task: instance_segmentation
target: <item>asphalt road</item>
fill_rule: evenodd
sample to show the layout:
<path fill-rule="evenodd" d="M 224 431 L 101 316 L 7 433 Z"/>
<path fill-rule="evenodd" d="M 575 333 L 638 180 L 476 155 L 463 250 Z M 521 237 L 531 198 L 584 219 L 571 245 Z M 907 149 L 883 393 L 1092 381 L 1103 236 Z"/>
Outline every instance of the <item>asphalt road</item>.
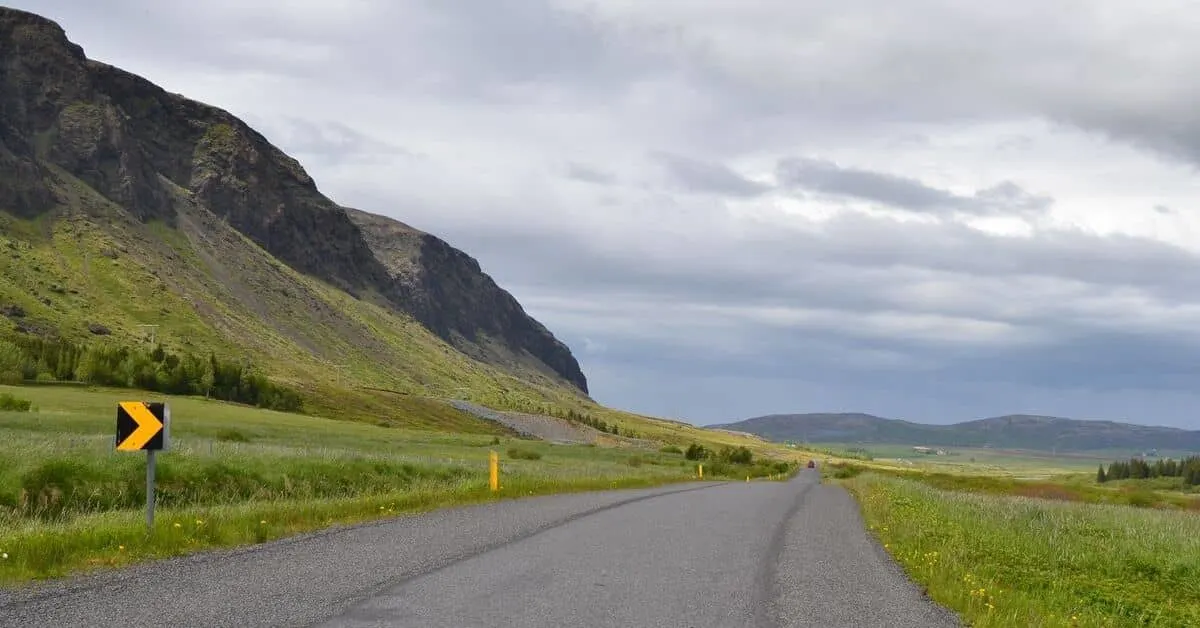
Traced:
<path fill-rule="evenodd" d="M 959 625 L 953 615 L 927 601 L 864 531 L 852 498 L 839 488 L 819 484 L 814 473 L 807 470 L 791 482 L 699 483 L 655 489 L 549 496 L 452 509 L 315 534 L 243 549 L 170 560 L 26 589 L 0 591 L 0 626 L 310 626 L 333 627 L 405 626 L 438 627 L 498 626 L 747 627 L 839 626 L 936 628 Z"/>

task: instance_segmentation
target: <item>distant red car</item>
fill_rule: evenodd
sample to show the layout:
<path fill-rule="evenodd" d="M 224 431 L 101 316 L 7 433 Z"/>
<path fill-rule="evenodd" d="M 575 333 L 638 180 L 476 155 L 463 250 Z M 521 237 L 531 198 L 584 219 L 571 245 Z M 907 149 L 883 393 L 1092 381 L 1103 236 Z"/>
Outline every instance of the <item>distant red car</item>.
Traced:
<path fill-rule="evenodd" d="M 816 465 L 814 460 L 809 460 L 807 464 L 807 468 L 813 469 Z"/>

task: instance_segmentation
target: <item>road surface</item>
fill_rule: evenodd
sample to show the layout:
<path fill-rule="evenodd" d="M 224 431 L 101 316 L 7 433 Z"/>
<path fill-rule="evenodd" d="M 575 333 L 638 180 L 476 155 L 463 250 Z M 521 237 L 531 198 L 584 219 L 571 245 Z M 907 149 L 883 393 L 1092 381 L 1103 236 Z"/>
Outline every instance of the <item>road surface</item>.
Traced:
<path fill-rule="evenodd" d="M 697 483 L 653 489 L 539 497 L 452 509 L 308 535 L 243 549 L 169 560 L 32 588 L 0 591 L 0 626 L 309 626 L 354 628 L 379 626 L 464 627 L 718 627 L 778 628 L 807 626 L 836 627 L 936 628 L 959 625 L 953 615 L 926 600 L 864 531 L 854 501 L 842 489 L 820 484 L 814 471 L 805 471 L 789 482 Z"/>

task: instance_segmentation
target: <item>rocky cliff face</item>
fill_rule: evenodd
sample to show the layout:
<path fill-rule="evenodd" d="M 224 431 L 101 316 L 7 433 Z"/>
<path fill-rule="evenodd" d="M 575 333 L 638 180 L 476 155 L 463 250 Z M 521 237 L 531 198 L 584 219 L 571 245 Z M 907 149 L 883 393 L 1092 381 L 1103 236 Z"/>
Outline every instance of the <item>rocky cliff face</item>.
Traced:
<path fill-rule="evenodd" d="M 86 58 L 82 47 L 69 42 L 61 26 L 37 15 L 0 7 L 0 210 L 30 218 L 53 211 L 61 205 L 51 185 L 59 168 L 142 220 L 159 219 L 174 225 L 175 211 L 169 187 L 182 190 L 280 260 L 301 272 L 326 280 L 361 298 L 377 299 L 389 307 L 409 314 L 454 346 L 482 360 L 502 364 L 533 362 L 586 392 L 586 380 L 568 348 L 522 310 L 519 304 L 484 273 L 473 259 L 439 239 L 389 220 L 343 208 L 321 194 L 302 166 L 230 113 L 168 92 L 140 77 Z"/>
<path fill-rule="evenodd" d="M 499 287 L 480 267 L 476 260 L 437 237 L 420 231 L 396 220 L 352 209 L 346 209 L 349 216 L 359 227 L 376 257 L 382 261 L 413 316 L 424 325 L 468 355 L 495 364 L 535 366 L 538 361 L 582 390 L 587 391 L 586 378 L 568 349 L 537 321 L 527 315 L 514 297 Z"/>

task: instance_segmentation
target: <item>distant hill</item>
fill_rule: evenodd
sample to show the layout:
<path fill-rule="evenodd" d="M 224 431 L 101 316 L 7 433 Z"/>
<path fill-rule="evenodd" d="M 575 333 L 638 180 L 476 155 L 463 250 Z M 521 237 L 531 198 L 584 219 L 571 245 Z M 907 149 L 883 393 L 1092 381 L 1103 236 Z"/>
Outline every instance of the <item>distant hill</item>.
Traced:
<path fill-rule="evenodd" d="M 882 443 L 950 447 L 989 447 L 1038 450 L 1087 451 L 1107 449 L 1163 449 L 1200 451 L 1200 432 L 1166 427 L 1032 415 L 1011 415 L 970 421 L 949 425 L 930 425 L 857 413 L 813 413 L 768 415 L 708 427 L 742 431 L 777 441 L 835 442 L 852 443 Z"/>

